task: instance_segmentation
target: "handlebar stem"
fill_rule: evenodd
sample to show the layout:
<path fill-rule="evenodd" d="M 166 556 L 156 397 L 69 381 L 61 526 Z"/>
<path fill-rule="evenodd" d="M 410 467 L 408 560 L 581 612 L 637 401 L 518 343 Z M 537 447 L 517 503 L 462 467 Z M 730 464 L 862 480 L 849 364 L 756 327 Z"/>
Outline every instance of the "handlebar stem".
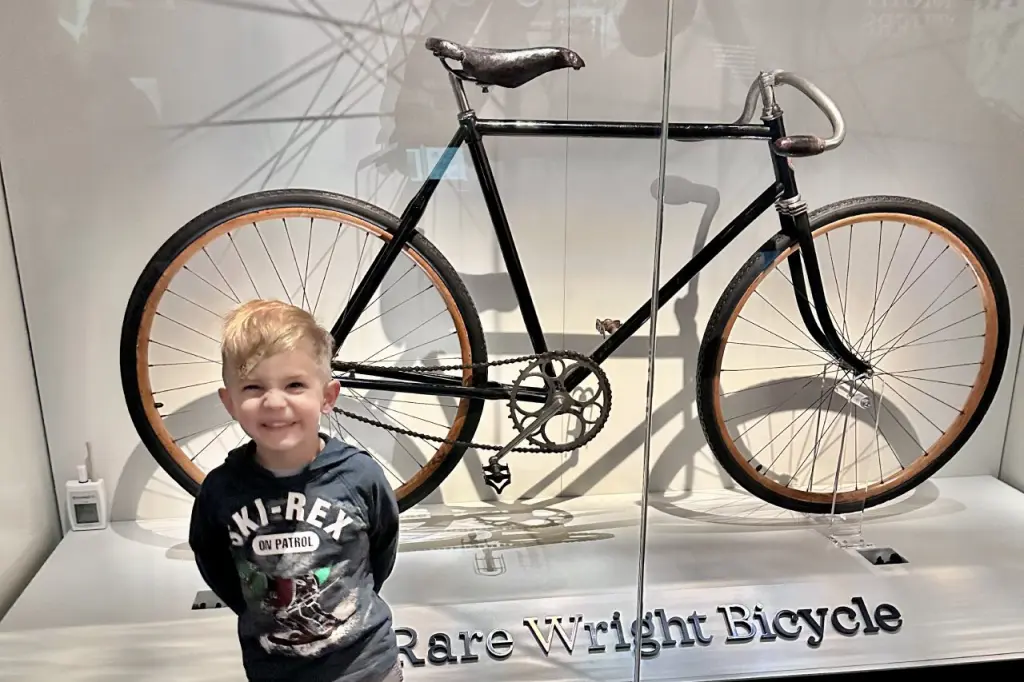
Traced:
<path fill-rule="evenodd" d="M 782 111 L 775 98 L 775 81 L 773 73 L 769 73 L 761 72 L 753 85 L 759 88 L 763 107 L 761 117 L 763 121 L 773 120 L 782 115 Z"/>
<path fill-rule="evenodd" d="M 760 72 L 749 87 L 741 116 L 734 122 L 738 124 L 746 124 L 753 118 L 759 98 L 763 104 L 761 120 L 768 121 L 779 117 L 783 113 L 775 98 L 775 87 L 779 85 L 790 85 L 809 98 L 828 119 L 832 128 L 832 135 L 826 139 L 811 135 L 802 135 L 789 138 L 782 144 L 776 144 L 776 151 L 785 155 L 801 155 L 821 153 L 838 147 L 845 139 L 846 127 L 840 111 L 832 99 L 814 84 L 805 78 L 783 70 L 776 70 L 769 72 Z"/>

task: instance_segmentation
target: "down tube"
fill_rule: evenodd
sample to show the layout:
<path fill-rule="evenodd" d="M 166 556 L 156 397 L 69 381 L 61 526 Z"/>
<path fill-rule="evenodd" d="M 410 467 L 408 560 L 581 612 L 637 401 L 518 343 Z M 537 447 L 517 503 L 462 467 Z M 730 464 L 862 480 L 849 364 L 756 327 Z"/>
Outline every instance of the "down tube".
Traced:
<path fill-rule="evenodd" d="M 331 333 L 335 346 L 335 350 L 339 348 L 370 301 L 372 296 L 402 249 L 411 237 L 435 190 L 459 148 L 465 140 L 465 131 L 461 125 L 452 138 L 444 152 L 435 164 L 429 176 L 404 210 L 393 238 L 380 250 L 340 316 L 332 328 Z"/>
<path fill-rule="evenodd" d="M 591 359 L 600 364 L 614 354 L 617 349 L 637 332 L 650 318 L 653 310 L 659 309 L 716 257 L 741 233 L 772 205 L 781 192 L 781 186 L 773 183 L 759 195 L 738 215 L 666 282 L 657 292 L 657 301 L 652 305 L 652 298 L 642 305 L 609 337 L 591 354 Z M 565 382 L 570 391 L 581 383 L 590 373 L 586 370 L 580 370 L 573 373 Z"/>

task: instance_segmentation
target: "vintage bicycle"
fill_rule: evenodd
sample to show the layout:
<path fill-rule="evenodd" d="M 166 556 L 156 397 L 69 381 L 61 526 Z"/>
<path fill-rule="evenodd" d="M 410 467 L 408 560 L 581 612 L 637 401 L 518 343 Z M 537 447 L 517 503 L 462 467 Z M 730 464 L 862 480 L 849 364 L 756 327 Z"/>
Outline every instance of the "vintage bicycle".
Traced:
<path fill-rule="evenodd" d="M 651 299 L 624 320 L 596 319 L 596 345 L 589 353 L 549 348 L 484 144 L 486 136 L 658 139 L 661 122 L 482 119 L 470 105 L 464 85 L 515 89 L 553 70 L 584 68 L 580 54 L 563 47 L 489 49 L 429 37 L 424 45 L 447 70 L 457 112 L 458 128 L 400 217 L 353 197 L 306 189 L 276 189 L 233 198 L 199 215 L 173 234 L 145 266 L 131 294 L 124 317 L 120 350 L 123 389 L 133 422 L 145 447 L 173 480 L 194 495 L 204 479 L 203 454 L 215 464 L 246 437 L 212 396 L 220 378 L 218 324 L 223 312 L 251 297 L 285 299 L 311 310 L 331 331 L 337 349 L 332 369 L 344 392 L 328 425 L 376 455 L 394 484 L 402 511 L 424 501 L 453 472 L 466 453 L 492 453 L 481 467 L 482 481 L 498 495 L 511 483 L 510 453 L 568 453 L 590 443 L 609 421 L 612 385 L 602 365 L 650 320 Z M 695 376 L 697 413 L 707 444 L 724 471 L 746 490 L 773 505 L 809 513 L 853 510 L 880 504 L 914 488 L 944 466 L 974 433 L 994 398 L 1006 361 L 1010 324 L 1008 296 L 997 262 L 976 233 L 951 212 L 920 200 L 890 196 L 862 196 L 809 210 L 797 187 L 793 158 L 823 154 L 843 143 L 847 129 L 837 105 L 811 81 L 787 71 L 760 72 L 748 89 L 741 117 L 729 123 L 667 123 L 671 140 L 750 140 L 766 145 L 775 179 L 659 288 L 656 305 L 660 309 L 761 215 L 774 205 L 781 227 L 741 265 L 710 314 L 698 353 Z M 466 283 L 419 227 L 433 195 L 462 147 L 468 150 L 532 352 L 491 359 L 478 311 Z M 831 124 L 831 137 L 788 134 L 777 95 L 786 85 L 811 99 Z M 501 402 L 515 432 L 503 443 L 475 440 L 487 402 Z M 898 359 L 910 363 L 910 369 L 892 369 Z M 981 308 L 970 315 L 960 311 L 967 304 Z M 271 246 L 285 254 L 275 261 Z"/>

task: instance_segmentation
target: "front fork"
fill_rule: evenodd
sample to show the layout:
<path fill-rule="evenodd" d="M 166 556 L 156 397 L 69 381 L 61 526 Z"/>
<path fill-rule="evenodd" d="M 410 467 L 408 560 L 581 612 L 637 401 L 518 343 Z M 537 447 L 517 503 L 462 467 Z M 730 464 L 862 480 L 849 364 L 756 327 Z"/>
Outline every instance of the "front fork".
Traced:
<path fill-rule="evenodd" d="M 801 318 L 812 339 L 831 355 L 843 370 L 849 372 L 855 377 L 870 376 L 871 367 L 846 345 L 833 324 L 826 300 L 806 205 L 798 191 L 794 172 L 789 159 L 775 152 L 774 141 L 786 135 L 781 109 L 775 101 L 772 86 L 762 88 L 763 106 L 762 119 L 771 129 L 770 145 L 776 177 L 782 189 L 776 204 L 782 231 L 796 240 L 800 248 L 788 257 L 794 291 Z M 810 300 L 805 292 L 809 289 Z"/>
<path fill-rule="evenodd" d="M 795 215 L 787 215 L 780 210 L 780 218 L 784 231 L 794 236 L 801 247 L 787 258 L 799 312 L 802 320 L 813 340 L 832 356 L 843 370 L 851 373 L 855 377 L 870 376 L 871 366 L 858 357 L 854 351 L 848 347 L 835 328 L 828 308 L 806 209 Z M 811 293 L 810 302 L 805 292 L 809 289 Z M 806 270 L 806 283 L 804 274 Z"/>

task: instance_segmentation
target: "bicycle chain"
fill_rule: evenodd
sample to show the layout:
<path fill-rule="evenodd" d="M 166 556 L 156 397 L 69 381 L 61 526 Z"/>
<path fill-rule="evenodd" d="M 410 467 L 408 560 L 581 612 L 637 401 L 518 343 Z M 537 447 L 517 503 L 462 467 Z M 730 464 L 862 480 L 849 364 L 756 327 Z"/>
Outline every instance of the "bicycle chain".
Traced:
<path fill-rule="evenodd" d="M 564 358 L 585 362 L 590 365 L 593 372 L 600 377 L 608 388 L 608 400 L 611 405 L 611 388 L 605 372 L 587 356 L 573 351 L 550 351 L 545 353 L 526 355 L 508 359 L 456 365 L 394 367 L 388 368 L 397 371 L 415 373 L 426 373 L 495 367 L 537 360 Z M 459 445 L 480 450 L 501 451 L 505 446 L 443 438 L 380 422 L 348 411 L 335 405 L 334 411 L 354 420 L 399 434 L 454 446 Z M 571 451 L 592 440 L 603 428 L 603 423 L 583 441 L 562 445 L 540 446 L 522 446 L 513 448 L 509 452 L 555 453 Z M 379 366 L 348 362 L 334 361 L 333 365 L 337 371 L 349 372 L 365 367 L 378 370 Z"/>

